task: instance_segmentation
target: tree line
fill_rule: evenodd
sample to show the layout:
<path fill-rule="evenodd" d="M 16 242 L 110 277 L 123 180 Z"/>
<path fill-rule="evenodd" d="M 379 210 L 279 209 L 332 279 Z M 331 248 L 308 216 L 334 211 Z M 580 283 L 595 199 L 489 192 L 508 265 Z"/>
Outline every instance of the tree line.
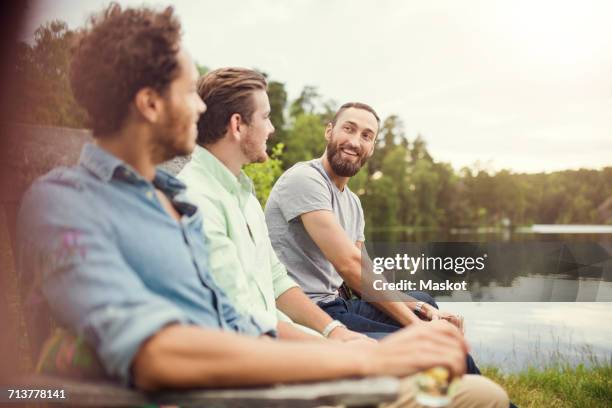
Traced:
<path fill-rule="evenodd" d="M 517 173 L 507 170 L 493 172 L 473 166 L 456 170 L 448 163 L 437 161 L 428 150 L 425 138 L 421 135 L 410 136 L 405 134 L 401 118 L 392 114 L 382 121 L 374 154 L 364 168 L 350 181 L 349 186 L 361 199 L 369 228 L 384 228 L 402 226 L 413 228 L 445 228 L 526 225 L 537 223 L 606 223 L 597 208 L 612 195 L 612 166 L 599 170 L 570 170 L 547 173 Z M 86 114 L 75 102 L 70 89 L 68 77 L 70 46 L 74 33 L 63 21 L 52 21 L 41 26 L 36 30 L 32 44 L 21 42 L 12 65 L 14 79 L 9 90 L 13 98 L 11 117 L 14 122 L 80 128 L 87 126 Z M 320 95 L 315 87 L 306 86 L 295 100 L 289 100 L 284 83 L 268 78 L 268 91 L 272 112 L 271 119 L 277 131 L 269 146 L 271 159 L 265 163 L 247 166 L 246 172 L 254 179 L 258 199 L 264 204 L 272 186 L 281 173 L 297 162 L 320 157 L 325 147 L 324 130 L 339 104 Z M 201 74 L 208 72 L 205 66 L 197 65 Z"/>

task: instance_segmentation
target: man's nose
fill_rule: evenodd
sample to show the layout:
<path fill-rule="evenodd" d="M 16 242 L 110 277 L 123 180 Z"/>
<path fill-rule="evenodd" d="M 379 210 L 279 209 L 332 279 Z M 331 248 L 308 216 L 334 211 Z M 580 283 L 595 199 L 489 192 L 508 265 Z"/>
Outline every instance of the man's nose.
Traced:
<path fill-rule="evenodd" d="M 355 134 L 354 134 L 350 136 L 350 137 L 347 141 L 348 144 L 352 147 L 358 149 L 360 146 L 359 135 Z"/>

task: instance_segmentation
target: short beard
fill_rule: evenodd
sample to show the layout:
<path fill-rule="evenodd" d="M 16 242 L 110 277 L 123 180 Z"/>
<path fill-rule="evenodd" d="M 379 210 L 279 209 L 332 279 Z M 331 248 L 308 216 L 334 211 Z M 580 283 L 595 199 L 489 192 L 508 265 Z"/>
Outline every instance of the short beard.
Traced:
<path fill-rule="evenodd" d="M 367 160 L 367 155 L 359 157 L 359 159 L 354 163 L 342 160 L 340 156 L 339 145 L 331 140 L 327 147 L 327 158 L 330 165 L 335 174 L 341 177 L 351 177 L 358 173 Z"/>
<path fill-rule="evenodd" d="M 171 135 L 171 129 L 164 129 L 159 135 L 157 138 L 157 143 L 152 146 L 151 152 L 155 162 L 162 163 L 181 156 L 186 156 L 192 153 L 192 151 L 188 151 L 184 147 L 177 144 L 175 140 L 169 138 L 168 136 Z"/>
<path fill-rule="evenodd" d="M 180 117 L 175 111 L 169 111 L 164 121 L 156 131 L 155 142 L 152 148 L 153 157 L 159 162 L 165 162 L 181 156 L 186 156 L 192 153 L 192 149 L 185 145 L 184 134 L 190 130 L 184 127 Z"/>
<path fill-rule="evenodd" d="M 249 132 L 246 137 L 240 144 L 240 148 L 242 153 L 249 161 L 249 163 L 264 163 L 268 158 L 267 152 L 264 150 L 262 154 L 258 152 L 259 148 L 253 140 Z"/>

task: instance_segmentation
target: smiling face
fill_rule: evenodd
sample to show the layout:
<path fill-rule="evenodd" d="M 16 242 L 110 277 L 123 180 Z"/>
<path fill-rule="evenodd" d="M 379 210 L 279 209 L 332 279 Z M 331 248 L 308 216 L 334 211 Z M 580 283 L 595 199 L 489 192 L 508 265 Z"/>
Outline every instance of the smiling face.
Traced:
<path fill-rule="evenodd" d="M 195 147 L 197 135 L 197 122 L 200 115 L 206 110 L 206 106 L 198 94 L 196 85 L 198 77 L 198 72 L 189 54 L 181 49 L 177 56 L 179 74 L 171 83 L 163 96 L 163 115 L 160 125 L 156 127 L 155 138 L 155 148 L 164 160 L 179 156 L 190 154 Z"/>
<path fill-rule="evenodd" d="M 240 148 L 243 154 L 247 159 L 249 163 L 260 163 L 264 162 L 268 159 L 266 142 L 273 134 L 275 129 L 270 120 L 270 113 L 271 111 L 268 96 L 265 90 L 254 90 L 251 95 L 251 101 L 255 108 L 247 126 L 248 130 L 246 136 L 240 141 Z"/>
<path fill-rule="evenodd" d="M 326 153 L 328 162 L 336 175 L 343 177 L 352 177 L 358 172 L 372 154 L 378 128 L 378 124 L 377 120 L 373 114 L 363 109 L 351 107 L 343 110 L 337 118 L 334 125 L 330 124 L 327 126 L 325 135 L 328 142 Z"/>

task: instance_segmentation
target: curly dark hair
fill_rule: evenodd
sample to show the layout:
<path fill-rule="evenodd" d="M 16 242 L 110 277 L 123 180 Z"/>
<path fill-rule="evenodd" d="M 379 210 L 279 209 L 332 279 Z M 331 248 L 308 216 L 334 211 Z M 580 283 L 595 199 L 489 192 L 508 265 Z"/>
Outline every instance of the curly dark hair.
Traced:
<path fill-rule="evenodd" d="M 70 68 L 70 82 L 75 99 L 88 111 L 91 126 L 94 136 L 99 137 L 116 131 L 120 128 L 128 113 L 129 106 L 137 92 L 144 87 L 150 87 L 161 93 L 165 91 L 170 83 L 178 76 L 178 67 L 177 54 L 180 48 L 181 26 L 171 6 L 160 12 L 147 8 L 127 8 L 123 10 L 117 3 L 112 3 L 101 13 L 90 18 L 90 25 L 79 32 L 72 50 L 73 52 Z"/>
<path fill-rule="evenodd" d="M 225 135 L 231 116 L 235 113 L 239 113 L 244 123 L 249 124 L 255 109 L 252 93 L 257 90 L 267 90 L 267 83 L 265 77 L 259 72 L 244 68 L 229 67 L 214 70 L 201 77 L 198 83 L 198 94 L 207 106 L 207 110 L 200 117 L 198 123 L 198 130 L 197 143 L 203 146 L 213 144 L 220 140 Z"/>

